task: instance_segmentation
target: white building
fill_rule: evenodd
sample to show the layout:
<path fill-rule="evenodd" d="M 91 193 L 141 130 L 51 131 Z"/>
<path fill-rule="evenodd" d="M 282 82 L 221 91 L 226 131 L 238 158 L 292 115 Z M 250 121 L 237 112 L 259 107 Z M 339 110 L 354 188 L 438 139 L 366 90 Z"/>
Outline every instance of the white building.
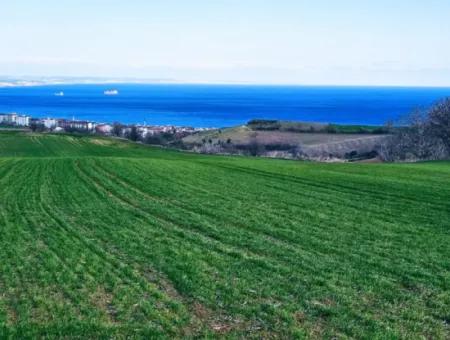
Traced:
<path fill-rule="evenodd" d="M 92 131 L 96 128 L 96 123 L 87 121 L 69 120 L 63 119 L 59 119 L 57 122 L 57 126 L 67 130 L 68 129 L 74 129 Z"/>
<path fill-rule="evenodd" d="M 16 116 L 16 120 L 15 124 L 19 126 L 30 126 L 30 121 L 31 117 L 23 115 L 18 115 L 20 116 Z"/>
<path fill-rule="evenodd" d="M 1 114 L 0 117 L 0 122 L 4 124 L 10 125 L 14 125 L 16 124 L 17 114 L 15 113 L 12 113 L 8 114 Z"/>
<path fill-rule="evenodd" d="M 95 130 L 95 129 L 97 125 L 95 122 L 88 122 L 88 130 L 91 131 Z"/>
<path fill-rule="evenodd" d="M 12 125 L 16 124 L 16 120 L 18 115 L 15 113 L 10 113 L 12 114 L 8 114 L 7 118 L 7 122 L 8 124 L 12 124 Z"/>
<path fill-rule="evenodd" d="M 52 129 L 56 127 L 58 122 L 57 121 L 56 119 L 50 118 L 45 118 L 47 119 L 43 119 L 42 122 L 46 129 Z"/>

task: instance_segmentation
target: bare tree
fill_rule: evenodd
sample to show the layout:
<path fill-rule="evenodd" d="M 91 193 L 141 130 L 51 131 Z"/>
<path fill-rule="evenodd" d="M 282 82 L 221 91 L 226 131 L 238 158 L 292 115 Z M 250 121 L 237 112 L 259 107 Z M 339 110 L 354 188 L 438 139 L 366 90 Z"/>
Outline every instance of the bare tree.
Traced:
<path fill-rule="evenodd" d="M 257 137 L 257 133 L 256 132 L 251 134 L 250 139 L 248 146 L 248 150 L 251 156 L 259 156 L 263 154 L 265 150 L 264 145 L 263 145 L 259 142 Z"/>
<path fill-rule="evenodd" d="M 428 115 L 427 130 L 427 134 L 441 140 L 446 149 L 450 154 L 450 98 L 448 98 L 438 103 L 430 110 Z"/>
<path fill-rule="evenodd" d="M 294 159 L 300 159 L 306 156 L 305 155 L 305 154 L 303 146 L 300 144 L 298 144 L 291 149 L 291 153 Z"/>
<path fill-rule="evenodd" d="M 430 110 L 426 111 L 416 110 L 400 122 L 399 126 L 392 128 L 392 133 L 379 148 L 379 153 L 382 158 L 388 161 L 405 160 L 435 160 L 447 158 L 450 154 L 450 99 L 447 99 L 433 106 Z"/>

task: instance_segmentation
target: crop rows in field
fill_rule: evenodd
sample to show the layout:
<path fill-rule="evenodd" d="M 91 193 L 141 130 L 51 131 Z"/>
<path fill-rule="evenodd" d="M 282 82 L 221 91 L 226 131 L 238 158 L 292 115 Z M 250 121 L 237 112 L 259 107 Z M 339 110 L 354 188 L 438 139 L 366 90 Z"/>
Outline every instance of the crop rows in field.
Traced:
<path fill-rule="evenodd" d="M 449 333 L 449 284 L 450 168 L 448 163 L 397 165 L 318 164 L 222 157 L 206 157 L 138 147 L 132 144 L 66 136 L 37 136 L 38 140 L 14 138 L 0 140 L 0 184 L 0 335 L 31 336 L 141 336 L 158 335 L 172 337 L 203 335 L 302 337 L 367 337 L 378 336 L 405 337 L 446 337 Z"/>

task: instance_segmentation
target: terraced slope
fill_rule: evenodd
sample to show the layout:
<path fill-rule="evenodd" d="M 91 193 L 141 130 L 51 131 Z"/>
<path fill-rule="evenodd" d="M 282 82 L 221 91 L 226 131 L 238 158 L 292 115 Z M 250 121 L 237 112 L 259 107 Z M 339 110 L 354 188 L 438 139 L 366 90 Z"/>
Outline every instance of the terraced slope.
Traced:
<path fill-rule="evenodd" d="M 98 138 L 0 133 L 0 337 L 150 337 L 218 336 L 291 337 L 418 338 L 448 338 L 450 334 L 450 163 L 399 164 L 323 164 L 185 154 Z"/>

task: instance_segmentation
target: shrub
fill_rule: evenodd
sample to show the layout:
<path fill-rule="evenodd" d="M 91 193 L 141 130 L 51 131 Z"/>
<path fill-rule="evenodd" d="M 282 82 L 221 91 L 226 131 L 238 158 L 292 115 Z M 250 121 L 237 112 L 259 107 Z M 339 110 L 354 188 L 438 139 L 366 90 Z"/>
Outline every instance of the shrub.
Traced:
<path fill-rule="evenodd" d="M 275 120 L 250 120 L 247 125 L 253 130 L 265 130 L 269 131 L 278 130 L 282 127 L 279 121 Z"/>
<path fill-rule="evenodd" d="M 148 134 L 144 140 L 144 143 L 152 145 L 162 145 L 164 144 L 164 140 L 161 134 L 152 135 Z"/>
<path fill-rule="evenodd" d="M 325 129 L 327 133 L 333 133 L 333 134 L 337 133 L 337 129 L 334 125 L 330 124 L 328 125 L 327 125 Z"/>

